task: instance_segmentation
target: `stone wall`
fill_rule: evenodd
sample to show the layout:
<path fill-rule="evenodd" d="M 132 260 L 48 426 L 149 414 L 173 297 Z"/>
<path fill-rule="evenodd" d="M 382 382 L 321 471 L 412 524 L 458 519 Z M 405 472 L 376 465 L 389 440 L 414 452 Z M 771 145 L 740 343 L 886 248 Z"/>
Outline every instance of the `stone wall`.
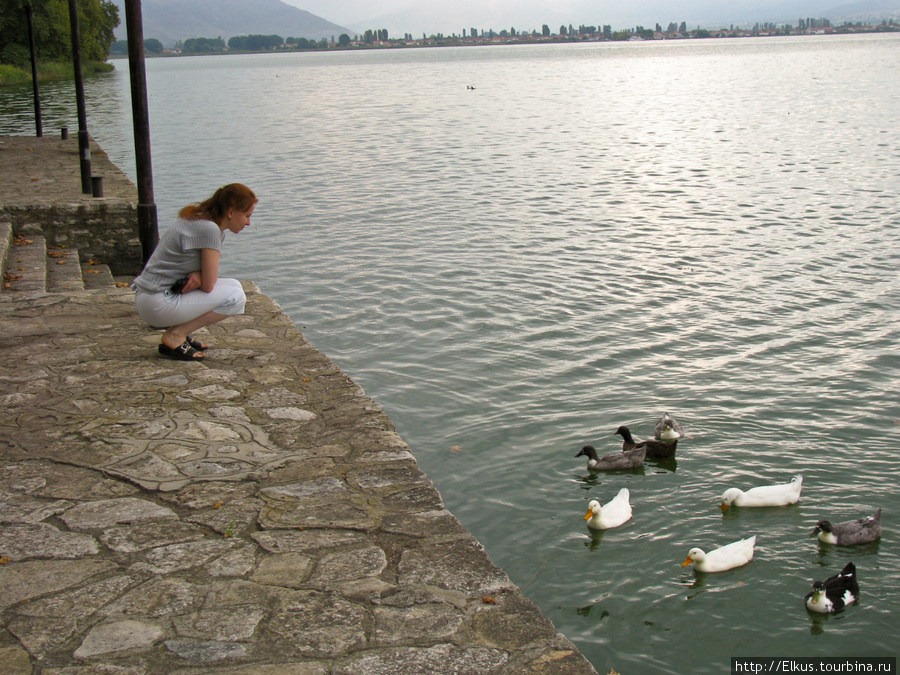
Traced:
<path fill-rule="evenodd" d="M 49 244 L 78 250 L 82 260 L 95 259 L 107 265 L 116 276 L 138 274 L 143 265 L 138 230 L 137 188 L 96 143 L 91 143 L 91 176 L 102 176 L 102 198 L 82 192 L 80 164 L 77 140 L 48 137 L 7 136 L 0 138 L 0 220 L 11 222 L 15 232 L 34 233 L 38 226 Z"/>
<path fill-rule="evenodd" d="M 36 226 L 40 227 L 49 245 L 78 250 L 82 260 L 96 259 L 108 265 L 114 275 L 137 275 L 141 269 L 141 249 L 137 231 L 137 211 L 135 203 L 98 201 L 89 203 L 45 205 L 0 206 L 0 220 L 7 220 L 12 223 L 15 232 L 27 232 Z"/>

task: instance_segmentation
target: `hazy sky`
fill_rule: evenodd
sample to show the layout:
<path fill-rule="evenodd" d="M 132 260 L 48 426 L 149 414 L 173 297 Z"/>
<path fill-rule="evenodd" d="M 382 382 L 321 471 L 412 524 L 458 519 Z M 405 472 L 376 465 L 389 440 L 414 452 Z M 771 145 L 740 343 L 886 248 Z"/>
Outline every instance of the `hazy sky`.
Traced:
<path fill-rule="evenodd" d="M 800 16 L 819 16 L 816 11 L 822 12 L 842 3 L 842 0 L 700 0 L 425 0 L 282 0 L 340 25 L 359 30 L 365 28 L 387 28 L 392 35 L 407 32 L 415 34 L 441 32 L 445 34 L 460 33 L 463 28 L 537 30 L 546 23 L 555 33 L 561 24 L 612 25 L 614 29 L 644 25 L 651 28 L 656 24 L 685 21 L 690 26 L 711 22 L 731 23 L 775 21 L 794 21 Z"/>

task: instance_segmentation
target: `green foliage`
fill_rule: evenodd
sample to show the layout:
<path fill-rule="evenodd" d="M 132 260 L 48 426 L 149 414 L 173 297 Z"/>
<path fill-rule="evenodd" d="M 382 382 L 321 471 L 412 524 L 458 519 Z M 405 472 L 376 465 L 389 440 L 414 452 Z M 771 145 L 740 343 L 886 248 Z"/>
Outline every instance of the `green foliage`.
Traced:
<path fill-rule="evenodd" d="M 144 54 L 157 55 L 164 53 L 164 46 L 158 39 L 152 38 L 144 39 Z M 111 45 L 110 50 L 110 55 L 121 56 L 128 56 L 128 40 L 118 40 Z"/>
<path fill-rule="evenodd" d="M 28 73 L 21 69 L 10 66 L 0 64 L 0 82 L 3 85 L 23 84 L 31 81 L 31 79 Z"/>
<path fill-rule="evenodd" d="M 321 47 L 320 43 L 306 38 L 289 37 L 285 40 L 285 44 L 300 49 L 317 49 Z"/>
<path fill-rule="evenodd" d="M 228 46 L 230 50 L 241 51 L 263 51 L 276 49 L 283 46 L 285 41 L 281 36 L 275 35 L 264 35 L 252 34 L 244 36 L 235 36 L 229 39 Z"/>
<path fill-rule="evenodd" d="M 74 67 L 72 62 L 53 62 L 45 61 L 38 64 L 38 81 L 70 79 L 74 78 Z M 30 64 L 27 70 L 0 64 L 0 85 L 13 85 L 30 83 L 32 81 Z M 106 62 L 93 61 L 82 64 L 83 75 L 88 76 L 112 71 L 115 66 Z"/>
<path fill-rule="evenodd" d="M 190 38 L 184 41 L 182 49 L 182 53 L 189 54 L 216 53 L 225 51 L 225 41 L 220 37 L 216 38 Z"/>
<path fill-rule="evenodd" d="M 44 0 L 33 4 L 35 45 L 38 61 L 68 61 L 72 60 L 71 33 L 68 2 L 64 0 Z M 119 23 L 118 7 L 109 0 L 78 0 L 80 46 L 83 61 L 105 61 L 114 40 L 113 31 Z M 21 67 L 27 66 L 30 61 L 30 53 L 25 0 L 0 0 L 0 63 Z"/>

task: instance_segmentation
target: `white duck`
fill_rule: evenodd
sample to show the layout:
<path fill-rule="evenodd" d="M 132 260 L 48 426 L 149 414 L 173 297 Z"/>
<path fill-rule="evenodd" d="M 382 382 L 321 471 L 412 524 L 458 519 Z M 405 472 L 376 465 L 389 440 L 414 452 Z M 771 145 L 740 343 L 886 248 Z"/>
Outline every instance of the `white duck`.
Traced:
<path fill-rule="evenodd" d="M 756 535 L 737 541 L 706 553 L 699 548 L 691 548 L 687 557 L 681 566 L 684 567 L 693 563 L 695 570 L 701 572 L 720 572 L 732 569 L 749 563 L 753 559 Z"/>
<path fill-rule="evenodd" d="M 629 502 L 630 493 L 624 486 L 611 501 L 601 507 L 600 503 L 596 500 L 590 501 L 587 513 L 584 518 L 587 522 L 587 526 L 592 529 L 608 529 L 618 527 L 632 518 L 632 508 Z"/>
<path fill-rule="evenodd" d="M 744 491 L 738 488 L 731 488 L 725 491 L 721 498 L 723 512 L 730 506 L 753 507 L 780 506 L 797 503 L 800 497 L 803 479 L 802 475 L 797 475 L 787 484 L 760 486 Z"/>

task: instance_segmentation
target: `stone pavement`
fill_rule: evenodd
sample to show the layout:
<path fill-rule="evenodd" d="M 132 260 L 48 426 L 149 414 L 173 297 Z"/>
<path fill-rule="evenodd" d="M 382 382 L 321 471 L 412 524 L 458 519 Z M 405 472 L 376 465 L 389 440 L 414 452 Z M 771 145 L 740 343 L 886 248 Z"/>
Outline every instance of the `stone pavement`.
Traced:
<path fill-rule="evenodd" d="M 11 287 L 0 293 L 0 652 L 0 674 L 215 673 L 310 675 L 596 673 L 582 655 L 489 559 L 480 543 L 444 508 L 439 494 L 381 408 L 304 338 L 276 303 L 247 281 L 248 311 L 196 334 L 212 345 L 203 363 L 175 362 L 156 355 L 159 334 L 137 319 L 131 290 L 111 284 L 57 292 Z M 6 256 L 14 250 L 9 226 L 0 226 Z"/>

